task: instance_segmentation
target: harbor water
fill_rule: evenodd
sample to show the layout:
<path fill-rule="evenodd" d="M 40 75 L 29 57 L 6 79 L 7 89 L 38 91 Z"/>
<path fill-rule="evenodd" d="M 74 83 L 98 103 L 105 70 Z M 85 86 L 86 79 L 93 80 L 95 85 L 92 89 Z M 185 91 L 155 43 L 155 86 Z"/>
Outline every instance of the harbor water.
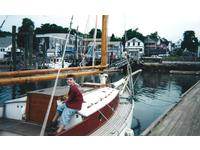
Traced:
<path fill-rule="evenodd" d="M 200 76 L 190 75 L 178 75 L 155 73 L 151 73 L 143 72 L 138 79 L 135 86 L 135 94 L 134 99 L 135 103 L 134 114 L 133 118 L 132 127 L 134 130 L 135 135 L 139 135 L 168 108 L 175 104 L 180 100 L 180 96 L 185 92 L 200 79 Z M 20 85 L 10 86 L 0 86 L 0 106 L 5 101 L 15 98 L 21 97 L 29 91 L 50 87 L 54 86 L 54 81 L 47 81 L 43 82 L 37 83 L 32 83 Z M 113 72 L 109 74 L 109 82 L 113 82 L 118 80 L 124 76 L 123 72 Z M 99 80 L 98 76 L 93 77 L 84 77 L 84 81 L 91 81 L 95 80 L 95 81 Z M 67 84 L 63 79 L 57 84 L 62 86 Z M 81 77 L 77 79 L 78 84 L 79 83 L 83 82 L 83 78 Z"/>

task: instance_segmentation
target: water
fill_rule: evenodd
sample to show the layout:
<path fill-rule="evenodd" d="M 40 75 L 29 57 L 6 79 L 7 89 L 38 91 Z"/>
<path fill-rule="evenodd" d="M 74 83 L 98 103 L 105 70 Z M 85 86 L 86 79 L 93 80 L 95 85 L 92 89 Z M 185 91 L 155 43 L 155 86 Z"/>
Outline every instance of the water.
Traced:
<path fill-rule="evenodd" d="M 180 100 L 180 96 L 185 92 L 200 79 L 200 76 L 188 75 L 172 75 L 168 74 L 150 73 L 143 73 L 140 77 L 136 85 L 135 90 L 136 93 L 135 98 L 135 104 L 134 115 L 132 125 L 132 127 L 134 130 L 135 135 L 139 135 L 154 121 L 168 108 L 175 104 L 176 103 Z"/>
<path fill-rule="evenodd" d="M 155 73 L 145 73 L 143 72 L 139 78 L 135 86 L 135 96 L 134 98 L 135 102 L 135 106 L 132 127 L 134 130 L 135 135 L 139 135 L 156 119 L 168 108 L 176 103 L 180 100 L 180 96 L 199 80 L 200 80 L 200 76 L 188 75 L 175 75 Z M 0 104 L 15 97 L 21 97 L 29 91 L 50 87 L 53 87 L 55 81 L 44 81 L 46 82 L 35 83 L 31 83 L 22 85 L 10 86 L 4 86 L 0 87 Z M 122 72 L 109 73 L 109 81 L 112 82 L 116 81 L 124 76 Z M 98 81 L 98 75 L 93 78 L 89 77 L 85 77 L 85 81 L 91 81 L 93 80 Z M 66 81 L 62 80 L 57 85 L 66 85 Z M 80 83 L 82 79 L 81 77 L 77 78 L 77 82 Z"/>

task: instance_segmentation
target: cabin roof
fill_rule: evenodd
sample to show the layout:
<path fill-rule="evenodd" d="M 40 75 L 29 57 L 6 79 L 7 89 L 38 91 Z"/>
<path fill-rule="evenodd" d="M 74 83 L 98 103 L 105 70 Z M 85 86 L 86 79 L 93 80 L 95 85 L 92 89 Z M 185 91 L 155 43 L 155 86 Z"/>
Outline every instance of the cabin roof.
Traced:
<path fill-rule="evenodd" d="M 48 88 L 32 91 L 27 93 L 30 94 L 38 94 L 51 95 L 53 90 L 53 87 L 49 88 Z M 54 96 L 62 96 L 66 94 L 69 88 L 68 86 L 57 86 L 56 89 Z"/>

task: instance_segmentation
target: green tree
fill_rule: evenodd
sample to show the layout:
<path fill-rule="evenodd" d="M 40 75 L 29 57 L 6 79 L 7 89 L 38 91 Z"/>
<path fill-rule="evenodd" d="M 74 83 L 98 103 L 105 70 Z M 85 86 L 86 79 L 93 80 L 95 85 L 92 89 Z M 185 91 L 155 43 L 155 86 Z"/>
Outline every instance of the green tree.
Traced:
<path fill-rule="evenodd" d="M 101 38 L 102 34 L 102 31 L 99 29 L 97 29 L 97 34 L 96 38 Z M 94 28 L 90 30 L 92 31 L 89 32 L 89 38 L 93 38 L 95 29 Z"/>
<path fill-rule="evenodd" d="M 121 39 L 114 36 L 116 35 L 112 34 L 110 40 L 111 41 L 120 41 Z"/>
<path fill-rule="evenodd" d="M 35 29 L 36 34 L 40 34 L 51 33 L 65 33 L 69 32 L 69 29 L 68 28 L 64 28 L 61 26 L 57 26 L 56 24 L 52 24 L 46 23 L 47 24 L 42 24 L 41 27 L 36 28 L 36 31 Z"/>
<path fill-rule="evenodd" d="M 157 31 L 155 32 L 150 34 L 149 37 L 152 39 L 158 40 L 160 38 Z"/>
<path fill-rule="evenodd" d="M 183 40 L 181 44 L 181 48 L 183 49 L 187 49 L 188 51 L 195 52 L 198 50 L 198 40 L 196 36 L 195 38 L 195 32 L 191 30 L 187 30 L 189 31 L 185 31 L 183 36 L 184 36 Z"/>
<path fill-rule="evenodd" d="M 31 19 L 27 18 L 24 18 L 22 22 L 22 26 L 18 28 L 18 32 L 17 41 L 18 47 L 23 48 L 25 47 L 25 43 L 24 42 L 27 37 L 27 33 L 28 34 L 34 31 L 34 23 Z"/>
<path fill-rule="evenodd" d="M 12 33 L 5 31 L 1 31 L 0 29 L 0 37 L 12 36 Z"/>

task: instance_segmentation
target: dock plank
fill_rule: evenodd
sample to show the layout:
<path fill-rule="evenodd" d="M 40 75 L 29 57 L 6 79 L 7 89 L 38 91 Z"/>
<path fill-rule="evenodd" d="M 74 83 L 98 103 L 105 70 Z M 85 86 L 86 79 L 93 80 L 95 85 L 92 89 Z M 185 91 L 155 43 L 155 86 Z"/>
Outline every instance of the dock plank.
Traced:
<path fill-rule="evenodd" d="M 143 132 L 147 134 L 142 134 L 144 135 L 149 135 L 153 136 L 158 135 L 164 136 L 168 135 L 173 136 L 183 136 L 190 135 L 188 136 L 196 135 L 200 135 L 200 86 L 200 81 L 196 84 L 190 89 L 185 93 L 183 95 L 179 103 L 171 110 L 167 112 L 164 118 L 160 118 L 160 122 L 154 126 L 153 126 L 149 129 L 149 128 L 147 129 L 151 132 Z"/>

